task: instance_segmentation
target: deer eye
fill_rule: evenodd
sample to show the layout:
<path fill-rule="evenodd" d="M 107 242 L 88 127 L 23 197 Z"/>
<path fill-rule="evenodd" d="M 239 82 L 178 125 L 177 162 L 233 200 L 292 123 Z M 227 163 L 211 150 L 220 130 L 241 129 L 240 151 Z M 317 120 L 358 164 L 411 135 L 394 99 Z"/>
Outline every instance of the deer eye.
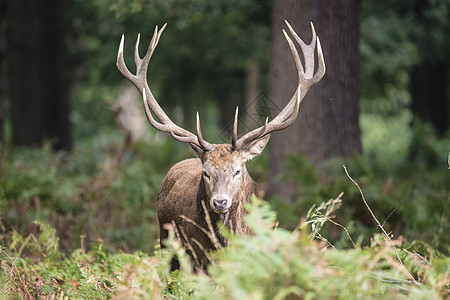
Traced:
<path fill-rule="evenodd" d="M 239 170 L 237 170 L 234 175 L 234 177 L 235 177 L 239 176 L 241 171 Z"/>
<path fill-rule="evenodd" d="M 205 171 L 203 171 L 203 176 L 204 178 L 209 180 L 210 179 L 210 175 Z"/>

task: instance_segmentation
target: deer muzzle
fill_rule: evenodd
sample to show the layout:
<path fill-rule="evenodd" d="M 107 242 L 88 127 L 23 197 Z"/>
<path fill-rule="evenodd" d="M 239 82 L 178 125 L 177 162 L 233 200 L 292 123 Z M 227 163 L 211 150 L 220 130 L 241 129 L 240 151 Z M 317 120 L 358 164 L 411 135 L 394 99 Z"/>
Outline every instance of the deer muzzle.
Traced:
<path fill-rule="evenodd" d="M 230 207 L 232 202 L 230 198 L 228 196 L 224 195 L 216 195 L 218 196 L 213 196 L 211 199 L 211 208 L 217 213 L 225 213 Z"/>

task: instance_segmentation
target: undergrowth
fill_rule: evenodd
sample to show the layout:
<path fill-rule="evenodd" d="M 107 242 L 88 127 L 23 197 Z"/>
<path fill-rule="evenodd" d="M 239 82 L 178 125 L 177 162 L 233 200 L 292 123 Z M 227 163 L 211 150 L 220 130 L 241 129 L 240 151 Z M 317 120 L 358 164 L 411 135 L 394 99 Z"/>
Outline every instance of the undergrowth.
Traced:
<path fill-rule="evenodd" d="M 35 221 L 45 221 L 53 226 L 61 239 L 61 249 L 66 253 L 70 253 L 72 249 L 80 244 L 82 236 L 88 248 L 91 242 L 101 237 L 111 249 L 130 251 L 140 250 L 148 252 L 152 251 L 159 233 L 156 215 L 156 196 L 160 183 L 173 160 L 181 160 L 188 155 L 187 151 L 182 151 L 173 143 L 153 143 L 150 148 L 148 142 L 141 142 L 130 145 L 126 151 L 120 152 L 122 135 L 118 132 L 102 138 L 85 141 L 71 153 L 53 152 L 49 144 L 40 149 L 13 148 L 4 155 L 0 168 L 0 240 L 6 240 L 13 229 L 23 234 L 36 233 Z"/>
<path fill-rule="evenodd" d="M 450 236 L 450 224 L 449 220 L 450 212 L 450 183 L 448 155 L 450 155 L 450 132 L 439 137 L 431 127 L 416 121 L 406 137 L 399 135 L 390 128 L 409 126 L 408 124 L 398 124 L 398 120 L 394 122 L 372 122 L 363 118 L 371 130 L 366 130 L 364 136 L 369 135 L 368 141 L 364 141 L 364 155 L 357 154 L 351 159 L 334 158 L 323 163 L 319 172 L 304 156 L 292 155 L 287 158 L 287 171 L 278 180 L 292 180 L 298 188 L 291 202 L 275 197 L 268 200 L 280 216 L 279 220 L 282 227 L 293 229 L 297 225 L 298 219 L 312 204 L 319 205 L 324 198 L 344 192 L 346 200 L 346 208 L 336 212 L 336 219 L 348 229 L 357 238 L 361 237 L 363 245 L 369 245 L 375 222 L 362 203 L 360 194 L 353 186 L 342 168 L 343 164 L 347 165 L 371 202 L 371 208 L 380 219 L 388 232 L 392 232 L 397 236 L 402 235 L 411 240 L 424 240 L 440 251 L 449 254 Z M 341 247 L 352 246 L 345 231 L 338 230 L 330 223 L 326 223 L 322 229 L 333 243 Z M 377 130 L 381 130 L 379 139 L 372 137 Z"/>
<path fill-rule="evenodd" d="M 340 196 L 312 209 L 303 223 L 293 231 L 273 227 L 277 216 L 267 203 L 255 199 L 253 205 L 248 207 L 250 213 L 246 217 L 246 221 L 254 231 L 254 235 L 250 237 L 233 236 L 227 233 L 232 245 L 213 254 L 215 261 L 208 269 L 208 273 L 193 273 L 187 256 L 172 235 L 164 252 L 157 250 L 153 256 L 137 252 L 132 254 L 108 251 L 100 240 L 88 250 L 79 248 L 66 258 L 58 248 L 59 240 L 52 226 L 39 222 L 40 234 L 24 237 L 17 233 L 13 234 L 9 247 L 1 247 L 1 297 L 6 298 L 41 299 L 266 299 L 372 299 L 376 298 L 399 299 L 443 299 L 448 296 L 450 277 L 450 258 L 442 255 L 423 242 L 409 242 L 400 237 L 392 240 L 404 266 L 400 264 L 393 248 L 384 235 L 376 233 L 371 236 L 371 246 L 362 247 L 358 240 L 352 249 L 336 249 L 323 236 L 317 239 L 323 219 L 333 219 L 332 214 L 341 202 Z M 170 274 L 170 257 L 176 253 L 180 259 L 181 269 Z M 414 281 L 409 279 L 406 272 L 412 273 Z"/>

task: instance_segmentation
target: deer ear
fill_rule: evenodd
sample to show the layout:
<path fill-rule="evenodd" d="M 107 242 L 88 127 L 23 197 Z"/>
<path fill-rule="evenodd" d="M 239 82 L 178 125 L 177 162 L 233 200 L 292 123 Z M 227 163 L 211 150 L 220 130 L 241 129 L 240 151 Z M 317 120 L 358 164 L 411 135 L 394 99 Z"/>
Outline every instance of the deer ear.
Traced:
<path fill-rule="evenodd" d="M 204 152 L 205 151 L 201 149 L 201 148 L 196 145 L 192 143 L 190 143 L 191 148 L 195 151 L 197 157 L 200 158 L 203 156 Z"/>
<path fill-rule="evenodd" d="M 241 150 L 241 155 L 244 160 L 247 161 L 259 155 L 263 151 L 267 144 L 270 138 L 270 133 L 262 138 L 253 141 L 247 145 L 244 146 Z"/>

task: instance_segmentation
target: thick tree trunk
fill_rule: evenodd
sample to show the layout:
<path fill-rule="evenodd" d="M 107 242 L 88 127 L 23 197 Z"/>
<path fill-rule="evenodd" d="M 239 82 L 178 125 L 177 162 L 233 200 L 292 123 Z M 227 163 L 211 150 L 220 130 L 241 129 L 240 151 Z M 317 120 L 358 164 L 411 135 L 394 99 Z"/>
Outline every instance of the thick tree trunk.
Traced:
<path fill-rule="evenodd" d="M 15 0 L 10 2 L 9 19 L 9 43 L 8 52 L 10 87 L 12 135 L 12 141 L 14 145 L 39 146 L 45 139 L 53 142 L 56 149 L 69 149 L 71 145 L 71 140 L 69 116 L 69 105 L 65 74 L 64 24 L 63 20 L 64 12 L 64 1 L 56 0 L 39 1 L 31 0 Z"/>
<path fill-rule="evenodd" d="M 271 143 L 270 162 L 271 171 L 268 194 L 282 196 L 289 200 L 298 189 L 299 183 L 287 180 L 280 181 L 274 180 L 286 170 L 286 157 L 290 154 L 302 154 L 307 156 L 314 166 L 319 167 L 321 163 L 330 158 L 350 156 L 357 152 L 361 152 L 359 121 L 359 21 L 361 4 L 360 0 L 338 1 L 315 1 L 275 0 L 273 8 L 273 20 L 271 70 L 271 81 L 270 90 L 272 102 L 276 110 L 283 107 L 294 93 L 297 83 L 297 77 L 293 60 L 287 44 L 281 30 L 284 26 L 284 19 L 288 20 L 302 39 L 309 43 L 311 37 L 310 20 L 314 24 L 322 45 L 327 71 L 321 82 L 311 88 L 301 105 L 298 120 L 287 129 L 273 134 Z"/>

